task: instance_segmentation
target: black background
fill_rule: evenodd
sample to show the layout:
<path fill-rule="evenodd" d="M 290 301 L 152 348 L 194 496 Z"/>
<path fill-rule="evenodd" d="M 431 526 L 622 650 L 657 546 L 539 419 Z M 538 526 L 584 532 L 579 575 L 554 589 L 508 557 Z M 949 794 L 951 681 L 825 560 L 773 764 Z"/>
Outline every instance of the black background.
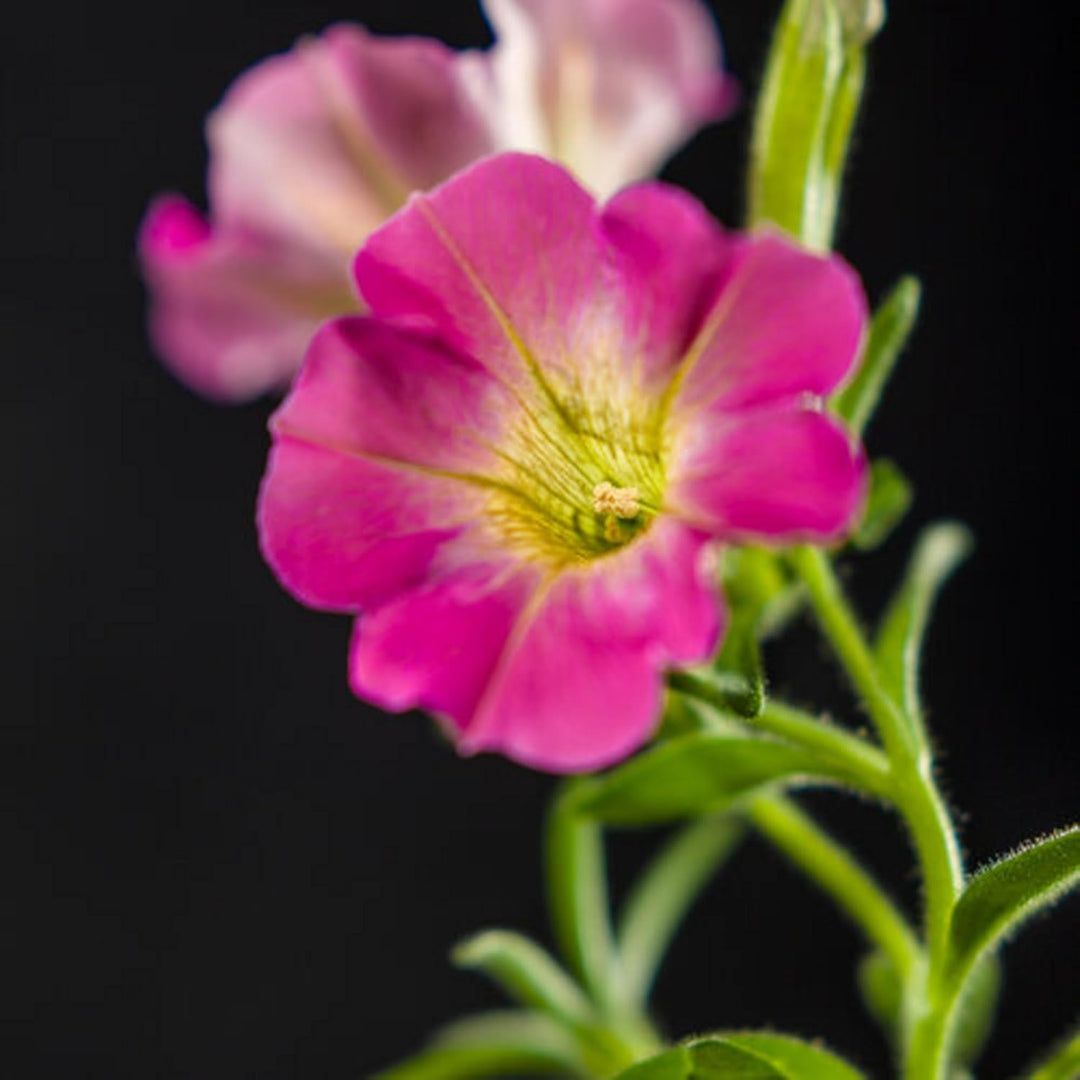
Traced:
<path fill-rule="evenodd" d="M 434 33 L 457 45 L 485 44 L 488 32 L 470 0 L 281 4 L 196 0 L 177 5 L 21 5 L 5 17 L 3 259 L 2 500 L 4 719 L 19 796 L 8 878 L 16 1046 L 33 1051 L 12 1077 L 357 1078 L 414 1047 L 439 1021 L 498 1000 L 484 984 L 444 961 L 453 940 L 487 923 L 545 933 L 536 839 L 549 780 L 495 759 L 458 760 L 422 717 L 382 718 L 350 697 L 344 678 L 348 620 L 307 612 L 279 589 L 257 555 L 251 512 L 265 452 L 267 404 L 219 410 L 186 393 L 157 366 L 143 338 L 143 293 L 133 264 L 133 233 L 148 197 L 165 187 L 202 197 L 202 118 L 240 69 L 335 19 L 357 18 L 379 31 Z M 854 566 L 853 587 L 868 614 L 881 604 L 919 524 L 948 513 L 974 526 L 979 551 L 947 594 L 930 643 L 926 681 L 946 779 L 972 865 L 1076 815 L 1074 435 L 1078 408 L 1065 380 L 1075 366 L 1074 191 L 1070 28 L 1023 6 L 983 0 L 905 0 L 873 50 L 872 75 L 839 241 L 876 298 L 902 270 L 921 273 L 928 291 L 921 328 L 868 438 L 872 449 L 895 457 L 920 484 L 913 518 L 884 550 Z M 850 989 L 857 939 L 826 903 L 760 843 L 750 842 L 705 896 L 661 974 L 656 1004 L 673 1033 L 764 1023 L 830 1042 L 879 1078 L 888 1075 L 887 1055 Z M 981 1077 L 1010 1077 L 1080 1010 L 1075 901 L 1033 927 L 1008 951 L 1009 984 Z M 724 221 L 737 222 L 748 123 L 747 114 L 702 134 L 666 173 L 698 193 Z M 901 829 L 881 811 L 822 793 L 806 801 L 844 835 L 908 904 L 918 898 Z M 770 656 L 774 686 L 800 700 L 850 708 L 815 637 L 805 628 Z M 715 0 L 732 66 L 753 94 L 776 4 Z M 633 837 L 615 843 L 614 878 L 621 883 L 654 839 Z"/>

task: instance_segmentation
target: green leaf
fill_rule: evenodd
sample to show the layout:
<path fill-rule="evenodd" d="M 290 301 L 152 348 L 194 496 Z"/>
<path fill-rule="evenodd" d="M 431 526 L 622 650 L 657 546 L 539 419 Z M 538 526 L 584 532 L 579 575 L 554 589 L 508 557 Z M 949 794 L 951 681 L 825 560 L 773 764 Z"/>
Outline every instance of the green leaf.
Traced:
<path fill-rule="evenodd" d="M 580 988 L 546 951 L 530 939 L 514 932 L 502 930 L 487 930 L 459 944 L 452 953 L 453 962 L 463 968 L 481 971 L 492 979 L 514 1000 L 528 1007 L 545 1012 L 569 1027 L 588 1025 L 594 1020 L 592 1005 Z"/>
<path fill-rule="evenodd" d="M 1027 1080 L 1075 1080 L 1080 1074 L 1080 1030 L 1063 1040 L 1041 1060 L 1040 1064 L 1028 1075 Z"/>
<path fill-rule="evenodd" d="M 617 940 L 622 966 L 622 977 L 627 999 L 639 1005 L 644 1005 L 662 960 L 675 933 L 693 902 L 742 837 L 744 830 L 740 823 L 726 817 L 709 817 L 688 825 L 674 836 L 646 868 L 635 883 L 624 904 L 618 926 Z"/>
<path fill-rule="evenodd" d="M 849 778 L 843 767 L 806 750 L 768 738 L 700 733 L 684 736 L 657 746 L 596 780 L 582 800 L 581 811 L 606 824 L 623 826 L 661 823 L 725 810 L 735 801 L 775 782 L 795 783 L 811 780 L 846 783 Z"/>
<path fill-rule="evenodd" d="M 819 1047 L 791 1037 L 769 1033 L 731 1033 L 692 1040 L 619 1074 L 618 1080 L 865 1080 L 860 1073 L 835 1055 Z"/>
<path fill-rule="evenodd" d="M 973 546 L 970 531 L 955 522 L 944 522 L 926 528 L 918 540 L 903 581 L 882 622 L 875 644 L 875 656 L 883 689 L 901 708 L 911 725 L 922 727 L 922 712 L 919 694 L 919 665 L 923 642 L 934 602 L 943 584 L 970 552 Z"/>
<path fill-rule="evenodd" d="M 957 984 L 965 979 L 978 959 L 1033 914 L 1051 905 L 1080 882 L 1080 826 L 1072 826 L 1026 846 L 980 871 L 970 881 L 957 902 L 950 925 L 948 972 Z"/>
<path fill-rule="evenodd" d="M 444 1028 L 426 1049 L 416 1056 L 376 1074 L 373 1080 L 462 1080 L 481 1077 L 504 1077 L 511 1075 L 586 1076 L 576 1045 L 571 1037 L 548 1017 L 533 1013 L 515 1011 L 483 1014 L 460 1021 Z"/>
<path fill-rule="evenodd" d="M 775 31 L 755 116 L 749 185 L 750 225 L 771 221 L 816 250 L 829 250 L 835 222 L 839 188 L 851 126 L 861 94 L 861 49 L 857 43 L 846 38 L 844 22 L 834 0 L 786 0 Z"/>
<path fill-rule="evenodd" d="M 917 319 L 921 300 L 921 285 L 916 277 L 907 276 L 901 279 L 873 316 L 861 364 L 852 382 L 832 398 L 832 409 L 858 436 L 863 433 L 879 401 L 885 386 L 909 338 Z"/>
<path fill-rule="evenodd" d="M 753 1057 L 771 1069 L 773 1073 L 761 1073 L 762 1078 L 775 1076 L 784 1080 L 864 1080 L 861 1073 L 832 1053 L 818 1046 L 790 1036 L 771 1033 L 741 1032 L 716 1036 L 691 1043 L 689 1047 L 697 1069 L 702 1077 L 757 1077 L 759 1073 L 748 1071 L 744 1073 L 715 1071 L 711 1074 L 703 1071 L 706 1067 L 717 1069 L 726 1054 L 733 1066 L 737 1060 L 731 1052 L 738 1052 L 747 1056 L 745 1067 L 749 1070 Z"/>
<path fill-rule="evenodd" d="M 861 997 L 868 1011 L 891 1040 L 896 1039 L 900 1024 L 903 1001 L 903 989 L 902 982 L 894 964 L 884 952 L 879 950 L 867 954 L 860 963 L 857 970 L 857 982 Z"/>
<path fill-rule="evenodd" d="M 976 1061 L 992 1032 L 1002 985 L 1002 968 L 1000 960 L 994 952 L 987 952 L 976 964 L 966 982 L 961 1000 L 954 1030 L 952 1052 L 957 1064 L 970 1065 Z"/>
<path fill-rule="evenodd" d="M 616 1080 L 689 1080 L 693 1075 L 693 1062 L 689 1051 L 681 1046 L 666 1051 L 646 1061 L 640 1062 L 619 1074 Z"/>
<path fill-rule="evenodd" d="M 899 468 L 888 459 L 878 459 L 872 463 L 870 473 L 870 489 L 863 518 L 852 539 L 854 546 L 863 551 L 871 550 L 879 546 L 904 518 L 910 508 L 913 496 L 910 484 Z"/>
<path fill-rule="evenodd" d="M 606 864 L 602 834 L 598 823 L 581 814 L 581 802 L 591 789 L 591 780 L 567 782 L 553 804 L 547 823 L 545 839 L 545 869 L 549 909 L 554 934 L 562 955 L 600 1006 L 610 1005 L 617 988 L 617 960 L 608 894 Z"/>

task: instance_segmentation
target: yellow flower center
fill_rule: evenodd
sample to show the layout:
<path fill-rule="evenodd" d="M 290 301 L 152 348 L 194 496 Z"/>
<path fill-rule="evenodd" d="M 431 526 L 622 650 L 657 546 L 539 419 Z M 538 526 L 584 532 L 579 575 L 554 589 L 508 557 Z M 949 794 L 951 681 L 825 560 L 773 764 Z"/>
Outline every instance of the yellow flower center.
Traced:
<path fill-rule="evenodd" d="M 556 568 L 606 555 L 623 547 L 646 530 L 659 509 L 664 485 L 664 457 L 655 419 L 655 404 L 643 395 L 622 393 L 610 383 L 587 394 L 580 385 L 559 393 L 550 391 L 522 404 L 520 419 L 496 454 L 501 465 L 486 512 L 500 540 L 518 551 L 523 557 L 541 561 Z"/>

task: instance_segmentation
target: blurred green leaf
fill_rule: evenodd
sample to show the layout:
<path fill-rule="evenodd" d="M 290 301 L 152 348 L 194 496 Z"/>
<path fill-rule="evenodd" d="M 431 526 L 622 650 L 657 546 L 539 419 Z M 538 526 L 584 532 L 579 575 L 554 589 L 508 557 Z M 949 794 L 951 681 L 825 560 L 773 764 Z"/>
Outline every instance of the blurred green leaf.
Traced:
<path fill-rule="evenodd" d="M 954 980 L 966 980 L 978 959 L 1035 913 L 1050 906 L 1080 882 L 1080 826 L 1072 826 L 1025 846 L 978 872 L 966 886 L 955 907 L 950 927 L 948 971 Z"/>
<path fill-rule="evenodd" d="M 618 1080 L 863 1080 L 862 1074 L 830 1052 L 795 1038 L 771 1033 L 746 1033 L 740 1032 L 690 1040 L 682 1046 L 635 1066 L 619 1075 Z"/>
<path fill-rule="evenodd" d="M 566 783 L 553 803 L 547 822 L 545 838 L 545 870 L 550 916 L 555 937 L 562 955 L 597 1003 L 603 1007 L 609 1005 L 616 990 L 617 961 L 608 895 L 606 861 L 600 824 L 581 814 L 582 800 L 592 788 L 592 780 L 583 779 Z"/>
<path fill-rule="evenodd" d="M 668 841 L 636 881 L 622 907 L 617 936 L 624 988 L 628 998 L 638 1004 L 644 1004 L 662 959 L 675 933 L 695 899 L 740 840 L 745 830 L 741 823 L 727 817 L 708 817 L 686 826 Z"/>
<path fill-rule="evenodd" d="M 608 825 L 639 825 L 665 822 L 712 813 L 725 809 L 735 801 L 772 783 L 817 781 L 842 783 L 848 780 L 842 766 L 803 749 L 768 738 L 701 733 L 684 736 L 658 745 L 594 781 L 580 802 L 582 812 Z"/>
<path fill-rule="evenodd" d="M 1076 1080 L 1080 1075 L 1080 1029 L 1068 1036 L 1049 1052 L 1027 1076 L 1027 1080 Z"/>
<path fill-rule="evenodd" d="M 999 958 L 994 952 L 988 952 L 977 962 L 966 982 L 960 1002 L 953 1038 L 953 1058 L 961 1065 L 971 1065 L 977 1060 L 992 1031 L 1002 985 L 1002 966 Z"/>
<path fill-rule="evenodd" d="M 921 300 L 921 285 L 916 277 L 903 277 L 874 314 L 859 369 L 850 384 L 835 395 L 831 402 L 833 410 L 857 436 L 863 433 L 879 401 L 885 386 L 909 338 L 917 319 Z"/>
<path fill-rule="evenodd" d="M 875 654 L 883 689 L 900 706 L 911 725 L 922 728 L 922 712 L 919 695 L 919 667 L 923 642 L 933 604 L 943 584 L 970 552 L 973 546 L 970 532 L 963 526 L 951 521 L 929 526 L 919 537 L 902 583 L 884 617 L 875 642 Z"/>
<path fill-rule="evenodd" d="M 900 1021 L 903 998 L 903 986 L 895 966 L 884 952 L 877 950 L 866 955 L 859 964 L 857 971 L 857 982 L 861 997 L 868 1011 L 891 1041 L 895 1040 L 900 1027 Z"/>
<path fill-rule="evenodd" d="M 470 1078 L 522 1075 L 567 1076 L 587 1076 L 575 1043 L 563 1029 L 546 1016 L 528 1012 L 508 1011 L 483 1014 L 459 1021 L 444 1028 L 420 1054 L 376 1074 L 373 1080 L 466 1080 Z"/>
<path fill-rule="evenodd" d="M 870 473 L 870 489 L 863 518 L 851 541 L 859 549 L 865 551 L 878 547 L 901 522 L 911 506 L 913 496 L 910 484 L 900 469 L 888 459 L 878 459 L 872 463 Z"/>
<path fill-rule="evenodd" d="M 481 971 L 498 984 L 512 999 L 525 1006 L 542 1011 L 571 1028 L 590 1024 L 594 1018 L 592 1005 L 581 989 L 545 950 L 530 939 L 514 932 L 502 930 L 486 930 L 468 939 L 455 948 L 452 955 L 454 963 L 463 968 Z"/>

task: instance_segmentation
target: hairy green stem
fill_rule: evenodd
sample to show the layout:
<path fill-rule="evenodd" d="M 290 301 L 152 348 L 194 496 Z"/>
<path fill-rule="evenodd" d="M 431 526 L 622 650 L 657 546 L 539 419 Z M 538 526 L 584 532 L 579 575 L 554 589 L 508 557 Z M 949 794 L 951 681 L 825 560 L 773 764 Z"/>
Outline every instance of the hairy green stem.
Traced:
<path fill-rule="evenodd" d="M 951 1008 L 943 982 L 951 912 L 963 883 L 963 870 L 954 826 L 933 777 L 931 749 L 917 727 L 908 724 L 900 707 L 884 690 L 870 649 L 827 557 L 820 549 L 804 547 L 794 550 L 790 559 L 806 585 L 819 622 L 873 721 L 891 762 L 893 798 L 910 831 L 922 871 L 925 903 L 924 930 L 929 959 L 923 986 L 911 988 L 913 1018 L 910 1043 L 907 1049 L 907 1074 L 914 1080 L 940 1080 L 946 1068 Z"/>
<path fill-rule="evenodd" d="M 886 954 L 902 977 L 907 978 L 920 958 L 919 944 L 903 916 L 875 882 L 851 855 L 790 800 L 777 794 L 753 799 L 748 808 L 748 816 L 760 832 L 827 893 L 851 918 L 869 940 Z"/>
<path fill-rule="evenodd" d="M 881 798 L 891 798 L 891 777 L 888 759 L 874 746 L 855 735 L 792 706 L 770 701 L 759 715 L 752 718 L 738 718 L 739 722 L 774 735 L 822 755 L 841 765 L 855 786 L 869 794 Z M 669 685 L 679 692 L 729 716 L 725 694 L 707 678 L 687 672 L 672 672 L 668 678 Z"/>

